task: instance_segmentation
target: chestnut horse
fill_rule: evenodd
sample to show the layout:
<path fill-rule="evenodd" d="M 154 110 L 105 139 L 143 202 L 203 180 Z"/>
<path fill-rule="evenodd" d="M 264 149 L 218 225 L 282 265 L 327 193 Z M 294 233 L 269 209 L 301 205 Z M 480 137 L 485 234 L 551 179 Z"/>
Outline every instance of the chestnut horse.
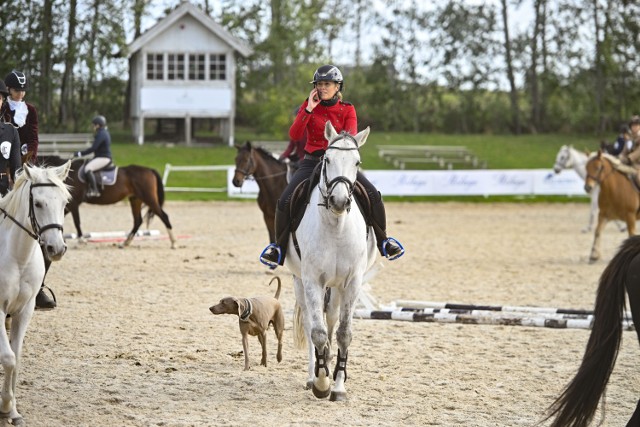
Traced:
<path fill-rule="evenodd" d="M 130 165 L 118 168 L 116 180 L 113 185 L 107 185 L 102 188 L 100 196 L 96 197 L 85 197 L 87 189 L 85 183 L 80 180 L 79 171 L 85 160 L 76 158 L 72 163 L 70 172 L 65 182 L 71 187 L 72 198 L 67 205 L 66 212 L 71 212 L 78 237 L 82 238 L 83 234 L 81 229 L 79 207 L 84 202 L 100 205 L 114 204 L 128 197 L 134 221 L 134 225 L 122 246 L 127 246 L 131 243 L 143 221 L 142 214 L 142 204 L 147 205 L 148 209 L 146 216 L 149 221 L 154 214 L 158 216 L 166 227 L 171 243 L 171 249 L 175 248 L 176 239 L 173 234 L 172 227 L 167 214 L 162 208 L 164 201 L 164 187 L 159 173 L 155 169 L 137 165 Z M 58 156 L 38 156 L 38 163 L 54 165 L 66 162 Z"/>
<path fill-rule="evenodd" d="M 640 236 L 632 236 L 625 240 L 618 252 L 610 262 L 601 275 L 596 297 L 592 329 L 580 367 L 577 373 L 550 408 L 549 418 L 554 417 L 553 427 L 575 426 L 587 426 L 593 417 L 613 370 L 622 338 L 625 301 L 625 288 L 628 297 L 635 330 L 640 341 L 640 284 L 637 279 L 640 275 Z M 640 401 L 627 426 L 640 426 Z M 602 187 L 601 198 L 606 188 Z"/>
<path fill-rule="evenodd" d="M 234 186 L 240 188 L 244 182 L 248 177 L 253 177 L 259 188 L 257 200 L 269 233 L 269 242 L 275 242 L 275 219 L 276 205 L 279 198 L 287 184 L 287 165 L 273 156 L 272 153 L 261 147 L 254 147 L 247 141 L 244 145 L 240 146 L 236 145 L 237 153 L 235 160 L 235 170 L 232 182 Z"/>
<path fill-rule="evenodd" d="M 621 220 L 626 223 L 628 235 L 632 236 L 636 234 L 636 221 L 640 216 L 640 196 L 629 178 L 623 173 L 615 169 L 613 164 L 617 159 L 600 151 L 586 163 L 585 191 L 590 192 L 597 185 L 601 186 L 598 201 L 599 210 L 598 221 L 594 234 L 594 239 L 589 261 L 594 262 L 600 258 L 600 243 L 601 233 L 608 221 L 613 220 Z"/>

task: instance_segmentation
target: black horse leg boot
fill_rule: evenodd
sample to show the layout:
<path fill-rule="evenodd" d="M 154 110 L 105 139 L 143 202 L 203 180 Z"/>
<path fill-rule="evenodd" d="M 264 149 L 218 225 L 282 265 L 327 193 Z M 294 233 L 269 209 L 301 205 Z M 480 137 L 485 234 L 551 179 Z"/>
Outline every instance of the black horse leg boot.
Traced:
<path fill-rule="evenodd" d="M 87 197 L 97 197 L 101 194 L 98 191 L 96 180 L 95 176 L 93 172 L 89 171 L 90 172 L 86 172 L 85 177 L 88 184 L 88 190 L 86 194 Z"/>
<path fill-rule="evenodd" d="M 36 297 L 35 305 L 35 309 L 40 310 L 50 310 L 56 307 L 57 303 L 55 299 L 55 296 L 51 290 L 47 287 L 52 293 L 53 299 L 48 296 L 44 291 L 45 285 L 43 280 L 41 287 Z M 44 248 L 41 246 L 43 252 L 45 265 L 45 278 L 49 269 L 51 262 L 44 253 Z"/>
<path fill-rule="evenodd" d="M 400 257 L 404 254 L 404 248 L 397 240 L 391 237 L 387 237 L 386 228 L 386 212 L 381 197 L 374 201 L 372 199 L 371 212 L 371 221 L 376 238 L 378 249 L 383 256 L 390 260 L 394 260 Z"/>
<path fill-rule="evenodd" d="M 276 243 L 270 243 L 263 251 L 260 257 L 260 261 L 274 270 L 279 265 L 283 265 L 287 248 L 290 230 L 290 223 L 289 206 L 287 205 L 283 211 L 278 207 L 276 207 L 275 224 L 275 229 Z"/>

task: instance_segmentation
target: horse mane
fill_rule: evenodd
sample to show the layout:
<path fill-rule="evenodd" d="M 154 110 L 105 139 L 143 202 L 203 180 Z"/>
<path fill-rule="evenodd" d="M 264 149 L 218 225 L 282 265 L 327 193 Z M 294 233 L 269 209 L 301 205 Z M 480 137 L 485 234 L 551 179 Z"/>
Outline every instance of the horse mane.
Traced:
<path fill-rule="evenodd" d="M 16 215 L 22 205 L 23 207 L 22 199 L 23 193 L 29 191 L 30 186 L 26 183 L 39 183 L 50 182 L 63 191 L 63 195 L 67 200 L 71 198 L 71 194 L 69 190 L 69 186 L 62 181 L 56 172 L 55 168 L 45 168 L 37 166 L 24 166 L 29 168 L 30 175 L 32 179 L 30 180 L 26 174 L 25 169 L 21 169 L 16 173 L 16 177 L 13 189 L 2 198 L 0 198 L 0 208 L 4 209 L 10 215 Z"/>
<path fill-rule="evenodd" d="M 269 151 L 265 148 L 261 146 L 257 146 L 257 147 L 252 146 L 262 157 L 267 159 L 269 161 L 273 162 L 278 165 L 282 166 L 284 164 L 276 157 L 274 157 L 273 153 Z"/>

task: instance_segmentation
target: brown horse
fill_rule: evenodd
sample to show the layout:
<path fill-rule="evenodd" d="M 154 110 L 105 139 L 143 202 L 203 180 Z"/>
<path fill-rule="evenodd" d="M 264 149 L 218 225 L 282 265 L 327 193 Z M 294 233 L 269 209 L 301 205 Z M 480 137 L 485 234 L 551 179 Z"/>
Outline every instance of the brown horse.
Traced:
<path fill-rule="evenodd" d="M 625 241 L 618 252 L 610 262 L 601 275 L 595 303 L 592 329 L 581 365 L 577 373 L 550 408 L 548 418 L 555 417 L 552 427 L 563 427 L 567 426 L 580 427 L 587 426 L 592 419 L 611 375 L 616 360 L 622 337 L 625 301 L 625 288 L 628 295 L 635 330 L 640 341 L 640 270 L 640 236 L 632 236 Z M 627 426 L 640 426 L 640 400 Z"/>
<path fill-rule="evenodd" d="M 113 185 L 107 185 L 103 187 L 99 197 L 86 197 L 87 186 L 79 179 L 79 171 L 84 162 L 83 158 L 72 161 L 71 171 L 66 179 L 65 183 L 71 186 L 72 198 L 66 206 L 66 212 L 71 212 L 76 230 L 79 239 L 83 236 L 80 223 L 79 207 L 81 203 L 86 202 L 92 204 L 103 205 L 114 204 L 128 197 L 134 221 L 134 225 L 122 246 L 127 246 L 131 243 L 143 221 L 142 214 L 142 205 L 144 204 L 148 206 L 147 220 L 151 219 L 153 215 L 157 215 L 166 227 L 171 243 L 171 248 L 175 248 L 176 239 L 173 234 L 172 227 L 167 214 L 162 208 L 164 201 L 164 187 L 159 173 L 153 169 L 137 165 L 131 165 L 118 168 L 116 180 Z M 38 156 L 38 163 L 53 165 L 67 161 L 56 156 Z"/>
<path fill-rule="evenodd" d="M 255 180 L 259 188 L 257 200 L 260 208 L 263 213 L 263 217 L 268 230 L 270 242 L 275 242 L 275 216 L 276 206 L 278 199 L 287 185 L 287 165 L 276 158 L 268 151 L 261 147 L 253 147 L 250 142 L 247 142 L 241 146 L 236 145 L 237 153 L 235 160 L 235 164 L 236 168 L 232 182 L 235 187 L 241 187 L 244 181 L 247 177 L 252 176 Z"/>
<path fill-rule="evenodd" d="M 585 191 L 590 192 L 596 184 L 601 187 L 598 199 L 599 212 L 598 217 L 598 223 L 595 229 L 593 244 L 589 260 L 593 262 L 600 259 L 600 236 L 607 222 L 611 220 L 621 220 L 626 223 L 629 236 L 635 235 L 636 227 L 636 221 L 640 216 L 640 196 L 627 176 L 614 168 L 611 157 L 599 151 L 597 155 L 591 158 L 586 164 Z"/>

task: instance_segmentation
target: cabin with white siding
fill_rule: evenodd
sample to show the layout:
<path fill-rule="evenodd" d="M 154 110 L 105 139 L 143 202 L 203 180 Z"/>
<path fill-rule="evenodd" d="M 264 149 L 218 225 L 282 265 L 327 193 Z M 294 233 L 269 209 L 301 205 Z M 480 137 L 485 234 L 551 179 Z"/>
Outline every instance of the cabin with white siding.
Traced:
<path fill-rule="evenodd" d="M 192 145 L 195 126 L 201 120 L 214 123 L 219 136 L 232 147 L 234 143 L 234 126 L 236 103 L 236 53 L 248 58 L 253 51 L 241 41 L 233 36 L 198 7 L 184 0 L 179 6 L 139 37 L 129 44 L 127 54 L 130 59 L 130 114 L 133 136 L 139 145 L 145 142 L 145 129 L 154 128 L 157 134 L 168 126 L 177 136 L 178 141 Z"/>

